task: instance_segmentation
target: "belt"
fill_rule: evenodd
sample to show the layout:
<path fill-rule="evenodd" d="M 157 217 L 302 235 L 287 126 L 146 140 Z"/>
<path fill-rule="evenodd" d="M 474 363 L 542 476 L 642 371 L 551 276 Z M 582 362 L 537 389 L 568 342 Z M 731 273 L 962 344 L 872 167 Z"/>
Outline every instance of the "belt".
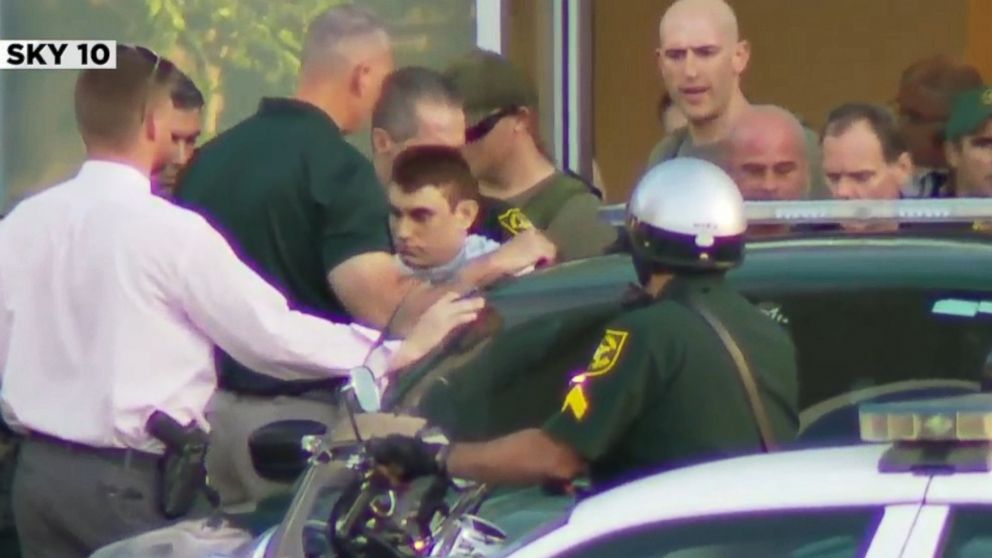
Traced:
<path fill-rule="evenodd" d="M 131 448 L 107 447 L 96 447 L 63 439 L 36 431 L 29 431 L 26 438 L 31 441 L 39 442 L 45 445 L 52 446 L 75 453 L 90 455 L 114 461 L 137 464 L 144 464 L 157 466 L 160 455 Z"/>

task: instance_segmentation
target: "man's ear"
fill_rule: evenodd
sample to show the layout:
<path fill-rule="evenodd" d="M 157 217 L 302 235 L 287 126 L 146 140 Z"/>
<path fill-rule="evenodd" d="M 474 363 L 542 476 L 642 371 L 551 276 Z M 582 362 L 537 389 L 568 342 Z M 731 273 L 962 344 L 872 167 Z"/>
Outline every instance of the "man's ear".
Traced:
<path fill-rule="evenodd" d="M 751 46 L 748 40 L 741 40 L 736 44 L 732 59 L 732 63 L 734 71 L 737 75 L 741 75 L 746 70 L 751 54 Z"/>
<path fill-rule="evenodd" d="M 960 163 L 961 152 L 958 144 L 951 140 L 945 140 L 943 146 L 945 157 L 949 167 L 956 170 Z"/>
<path fill-rule="evenodd" d="M 454 209 L 455 218 L 459 227 L 467 231 L 475 221 L 480 211 L 479 203 L 476 200 L 470 199 L 460 200 L 456 205 Z"/>
<path fill-rule="evenodd" d="M 895 166 L 899 174 L 899 181 L 901 185 L 908 183 L 912 178 L 914 171 L 914 164 L 911 155 L 908 151 L 902 153 L 896 161 Z"/>
<path fill-rule="evenodd" d="M 394 148 L 396 144 L 386 130 L 375 127 L 374 126 L 371 131 L 371 140 L 373 152 L 375 154 L 383 154 L 391 152 Z"/>
<path fill-rule="evenodd" d="M 371 73 L 371 66 L 365 62 L 360 62 L 355 64 L 351 71 L 349 82 L 349 88 L 353 95 L 360 97 L 364 96 L 369 89 L 369 85 L 368 81 Z"/>
<path fill-rule="evenodd" d="M 530 123 L 533 119 L 534 113 L 533 109 L 526 107 L 520 107 L 513 117 L 514 121 L 514 130 L 521 132 L 530 133 Z"/>

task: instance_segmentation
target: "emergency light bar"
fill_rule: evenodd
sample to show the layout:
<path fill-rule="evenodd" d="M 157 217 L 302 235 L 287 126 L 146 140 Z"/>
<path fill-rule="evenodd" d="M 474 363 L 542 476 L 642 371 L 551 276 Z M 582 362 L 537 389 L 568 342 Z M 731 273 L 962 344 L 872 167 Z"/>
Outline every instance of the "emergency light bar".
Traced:
<path fill-rule="evenodd" d="M 955 198 L 951 199 L 857 200 L 770 201 L 745 201 L 745 217 L 750 224 L 827 224 L 849 222 L 897 221 L 904 223 L 940 223 L 971 222 L 981 220 L 992 220 L 992 199 L 966 199 Z M 603 206 L 599 212 L 600 218 L 614 226 L 623 226 L 626 216 L 626 204 Z"/>
<path fill-rule="evenodd" d="M 859 416 L 861 439 L 866 442 L 987 442 L 992 441 L 992 394 L 980 393 L 979 394 L 905 402 L 864 404 L 859 407 Z"/>

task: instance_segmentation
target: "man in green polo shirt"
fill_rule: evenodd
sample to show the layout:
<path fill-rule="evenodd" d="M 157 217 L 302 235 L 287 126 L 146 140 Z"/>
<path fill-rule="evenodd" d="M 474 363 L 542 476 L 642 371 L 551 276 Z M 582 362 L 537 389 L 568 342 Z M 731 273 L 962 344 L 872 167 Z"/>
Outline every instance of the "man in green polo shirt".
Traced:
<path fill-rule="evenodd" d="M 945 133 L 946 139 L 944 145 L 947 162 L 952 171 L 952 179 L 957 197 L 992 197 L 992 85 L 965 92 L 955 99 Z"/>
<path fill-rule="evenodd" d="M 485 196 L 502 200 L 520 209 L 520 213 L 511 210 L 499 215 L 500 224 L 512 230 L 532 224 L 547 235 L 558 249 L 559 261 L 571 260 L 600 254 L 617 239 L 616 230 L 598 218 L 600 202 L 592 187 L 577 177 L 560 171 L 542 149 L 538 131 L 537 96 L 525 76 L 499 54 L 481 50 L 475 50 L 449 67 L 445 73 L 463 99 L 468 123 L 465 133 L 464 155 L 480 182 L 480 192 Z"/>
<path fill-rule="evenodd" d="M 746 224 L 741 196 L 734 182 L 718 167 L 700 160 L 686 158 L 665 162 L 648 173 L 630 197 L 628 222 L 634 264 L 645 292 L 645 300 L 609 324 L 586 369 L 572 378 L 561 411 L 540 428 L 527 429 L 490 442 L 457 444 L 444 448 L 396 435 L 371 444 L 374 457 L 403 479 L 446 471 L 450 476 L 492 483 L 568 483 L 588 472 L 596 490 L 659 471 L 711 459 L 770 449 L 795 437 L 798 427 L 798 388 L 796 352 L 787 332 L 725 283 L 724 272 L 742 262 Z"/>
<path fill-rule="evenodd" d="M 313 21 L 307 31 L 297 92 L 293 98 L 264 99 L 257 113 L 205 144 L 191 163 L 179 186 L 179 202 L 201 213 L 224 234 L 240 256 L 282 292 L 298 310 L 340 321 L 352 320 L 381 328 L 392 322 L 398 307 L 425 309 L 441 294 L 439 289 L 418 288 L 420 282 L 405 275 L 390 252 L 387 202 L 371 163 L 344 139 L 367 121 L 381 93 L 382 83 L 394 66 L 392 46 L 384 24 L 370 12 L 351 4 L 330 8 Z M 223 353 L 220 357 L 220 387 L 212 417 L 213 432 L 208 463 L 210 478 L 225 504 L 256 501 L 282 487 L 265 482 L 253 471 L 246 441 L 254 427 L 282 418 L 306 418 L 330 423 L 334 414 L 325 401 L 312 401 L 314 391 L 328 392 L 332 386 L 310 382 L 285 382 L 255 373 Z M 541 259 L 553 259 L 553 248 L 545 239 L 527 237 L 475 261 L 461 272 L 466 289 L 489 277 L 519 271 Z M 417 311 L 399 313 L 404 322 L 412 322 Z M 402 333 L 396 322 L 391 331 Z"/>

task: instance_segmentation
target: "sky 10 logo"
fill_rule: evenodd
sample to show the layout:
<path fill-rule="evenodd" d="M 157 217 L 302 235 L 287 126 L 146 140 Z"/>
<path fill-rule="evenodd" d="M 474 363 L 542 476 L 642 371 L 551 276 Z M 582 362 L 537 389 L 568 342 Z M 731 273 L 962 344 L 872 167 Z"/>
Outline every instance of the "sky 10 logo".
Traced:
<path fill-rule="evenodd" d="M 0 69 L 70 69 L 74 70 L 89 69 L 114 69 L 117 64 L 117 41 L 79 40 L 0 40 Z"/>

